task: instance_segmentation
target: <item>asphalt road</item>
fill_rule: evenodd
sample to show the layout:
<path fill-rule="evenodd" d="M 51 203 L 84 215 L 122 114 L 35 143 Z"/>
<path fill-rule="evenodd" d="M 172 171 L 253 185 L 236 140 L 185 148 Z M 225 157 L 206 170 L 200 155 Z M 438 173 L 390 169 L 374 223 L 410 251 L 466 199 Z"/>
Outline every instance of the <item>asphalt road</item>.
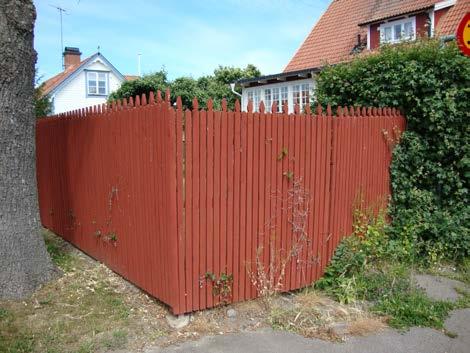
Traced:
<path fill-rule="evenodd" d="M 353 337 L 342 343 L 336 343 L 315 339 L 308 339 L 294 334 L 267 329 L 254 332 L 245 332 L 234 334 L 205 337 L 198 341 L 186 342 L 178 346 L 163 348 L 146 349 L 145 353 L 217 353 L 221 352 L 228 353 L 303 353 L 307 352 L 318 353 L 470 353 L 470 309 L 455 310 L 445 323 L 446 329 L 458 337 L 452 338 L 437 330 L 426 328 L 413 328 L 405 332 L 390 329 L 364 337 Z"/>

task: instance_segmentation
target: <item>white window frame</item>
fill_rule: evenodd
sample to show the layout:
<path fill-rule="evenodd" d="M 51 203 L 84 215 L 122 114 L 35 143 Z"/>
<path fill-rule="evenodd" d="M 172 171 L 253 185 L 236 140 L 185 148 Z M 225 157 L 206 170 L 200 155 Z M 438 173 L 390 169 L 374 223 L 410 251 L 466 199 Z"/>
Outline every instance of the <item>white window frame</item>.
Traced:
<path fill-rule="evenodd" d="M 109 90 L 109 72 L 96 70 L 93 71 L 89 70 L 91 71 L 86 71 L 86 88 L 87 96 L 108 96 Z M 95 82 L 96 92 L 94 93 L 90 92 L 90 87 L 89 83 L 91 82 Z M 100 94 L 99 89 L 99 82 L 104 82 L 105 92 Z M 100 74 L 104 75 L 104 80 L 100 80 L 99 77 Z M 94 79 L 91 77 L 94 76 Z"/>
<path fill-rule="evenodd" d="M 306 82 L 307 83 L 303 83 L 297 84 L 292 86 L 293 96 L 293 102 L 294 108 L 296 103 L 298 103 L 301 112 L 305 111 L 305 105 L 310 104 L 311 98 L 312 87 L 311 87 L 310 83 Z M 298 94 L 298 101 L 296 101 L 295 94 Z"/>
<path fill-rule="evenodd" d="M 271 99 L 271 106 L 275 101 L 277 104 L 277 109 L 276 113 L 281 113 L 283 109 L 283 103 L 286 102 L 289 104 L 289 86 L 284 84 L 283 85 L 279 85 L 269 88 L 270 89 L 272 94 Z"/>
<path fill-rule="evenodd" d="M 278 112 L 282 112 L 283 110 L 283 106 L 285 101 L 287 101 L 288 106 L 289 104 L 289 86 L 287 85 L 283 85 L 279 87 L 279 97 Z"/>
<path fill-rule="evenodd" d="M 246 106 L 251 99 L 253 106 L 253 110 L 254 112 L 258 112 L 259 111 L 259 107 L 261 100 L 264 100 L 261 96 L 263 92 L 263 98 L 264 96 L 264 89 L 262 90 L 261 88 L 258 88 L 250 90 L 247 93 L 247 99 Z"/>
<path fill-rule="evenodd" d="M 273 88 L 265 88 L 264 91 L 264 98 L 265 108 L 266 112 L 270 113 L 272 108 L 273 98 Z"/>
<path fill-rule="evenodd" d="M 392 44 L 397 43 L 408 40 L 416 40 L 416 19 L 415 15 L 410 17 L 405 18 L 398 20 L 385 22 L 380 25 L 380 44 Z M 400 25 L 403 32 L 405 23 L 411 22 L 412 24 L 412 33 L 411 37 L 405 37 L 403 36 L 399 39 L 395 39 L 396 35 L 395 26 Z M 385 28 L 389 28 L 390 26 L 391 32 L 391 39 L 387 41 L 384 39 Z"/>
<path fill-rule="evenodd" d="M 281 113 L 283 108 L 283 101 L 287 101 L 289 113 L 293 113 L 294 109 L 293 94 L 294 86 L 299 85 L 302 91 L 302 85 L 309 84 L 309 94 L 308 96 L 310 103 L 313 98 L 315 91 L 315 80 L 309 78 L 307 79 L 298 80 L 287 82 L 282 82 L 253 87 L 247 87 L 243 89 L 242 98 L 242 110 L 246 112 L 247 105 L 250 99 L 253 101 L 253 111 L 258 112 L 260 107 L 256 105 L 256 95 L 259 94 L 259 102 L 263 101 L 265 103 L 266 111 L 270 113 L 273 102 L 276 101 L 278 106 L 278 112 Z M 266 97 L 266 90 L 270 89 L 271 97 L 270 104 Z M 301 110 L 305 109 L 305 104 L 301 104 Z M 301 91 L 301 103 L 303 96 Z"/>

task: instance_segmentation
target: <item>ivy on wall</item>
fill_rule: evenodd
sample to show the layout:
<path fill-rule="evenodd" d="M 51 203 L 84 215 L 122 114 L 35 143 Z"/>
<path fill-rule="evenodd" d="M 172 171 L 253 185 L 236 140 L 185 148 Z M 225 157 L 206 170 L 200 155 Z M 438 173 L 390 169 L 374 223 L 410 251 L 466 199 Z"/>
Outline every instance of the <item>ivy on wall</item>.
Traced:
<path fill-rule="evenodd" d="M 316 93 L 317 103 L 322 105 L 396 107 L 403 111 L 407 119 L 407 128 L 398 146 L 394 149 L 391 169 L 392 197 L 389 212 L 392 217 L 390 232 L 394 237 L 405 237 L 412 240 L 417 254 L 451 259 L 460 259 L 470 255 L 470 216 L 469 193 L 470 165 L 470 58 L 463 56 L 453 42 L 444 44 L 438 40 L 422 40 L 417 42 L 382 47 L 378 53 L 357 58 L 353 62 L 328 67 L 319 74 Z"/>

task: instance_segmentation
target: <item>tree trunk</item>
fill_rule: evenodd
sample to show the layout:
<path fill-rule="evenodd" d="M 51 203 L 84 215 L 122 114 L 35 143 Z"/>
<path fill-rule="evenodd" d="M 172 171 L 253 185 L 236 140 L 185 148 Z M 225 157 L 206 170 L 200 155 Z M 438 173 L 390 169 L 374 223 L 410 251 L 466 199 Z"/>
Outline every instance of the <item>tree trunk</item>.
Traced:
<path fill-rule="evenodd" d="M 50 279 L 54 272 L 54 268 L 46 251 L 44 242 L 40 234 L 35 167 L 35 119 L 33 111 L 33 97 L 36 53 L 33 47 L 33 30 L 35 18 L 35 8 L 31 0 L 1 0 L 0 5 L 0 298 L 19 298 L 28 295 L 41 284 Z"/>

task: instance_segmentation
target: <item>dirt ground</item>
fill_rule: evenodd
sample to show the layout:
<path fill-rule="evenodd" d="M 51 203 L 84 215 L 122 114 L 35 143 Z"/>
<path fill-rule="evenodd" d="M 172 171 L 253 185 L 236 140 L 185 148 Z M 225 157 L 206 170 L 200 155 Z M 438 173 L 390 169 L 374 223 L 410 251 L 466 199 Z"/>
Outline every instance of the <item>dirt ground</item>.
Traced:
<path fill-rule="evenodd" d="M 308 288 L 295 293 L 278 295 L 268 303 L 264 300 L 256 300 L 224 306 L 191 314 L 189 325 L 179 330 L 172 329 L 167 322 L 168 308 L 98 262 L 92 259 L 50 232 L 45 232 L 45 239 L 50 253 L 62 272 L 58 278 L 39 289 L 31 298 L 21 301 L 0 301 L 0 353 L 33 352 L 59 352 L 82 353 L 124 350 L 141 351 L 150 346 L 166 346 L 190 340 L 197 340 L 204 336 L 249 331 L 265 327 L 287 330 L 308 337 L 314 337 L 330 340 L 339 340 L 348 335 L 363 335 L 385 328 L 383 318 L 373 317 L 359 305 L 350 306 L 342 305 Z M 236 310 L 228 315 L 228 309 Z"/>

